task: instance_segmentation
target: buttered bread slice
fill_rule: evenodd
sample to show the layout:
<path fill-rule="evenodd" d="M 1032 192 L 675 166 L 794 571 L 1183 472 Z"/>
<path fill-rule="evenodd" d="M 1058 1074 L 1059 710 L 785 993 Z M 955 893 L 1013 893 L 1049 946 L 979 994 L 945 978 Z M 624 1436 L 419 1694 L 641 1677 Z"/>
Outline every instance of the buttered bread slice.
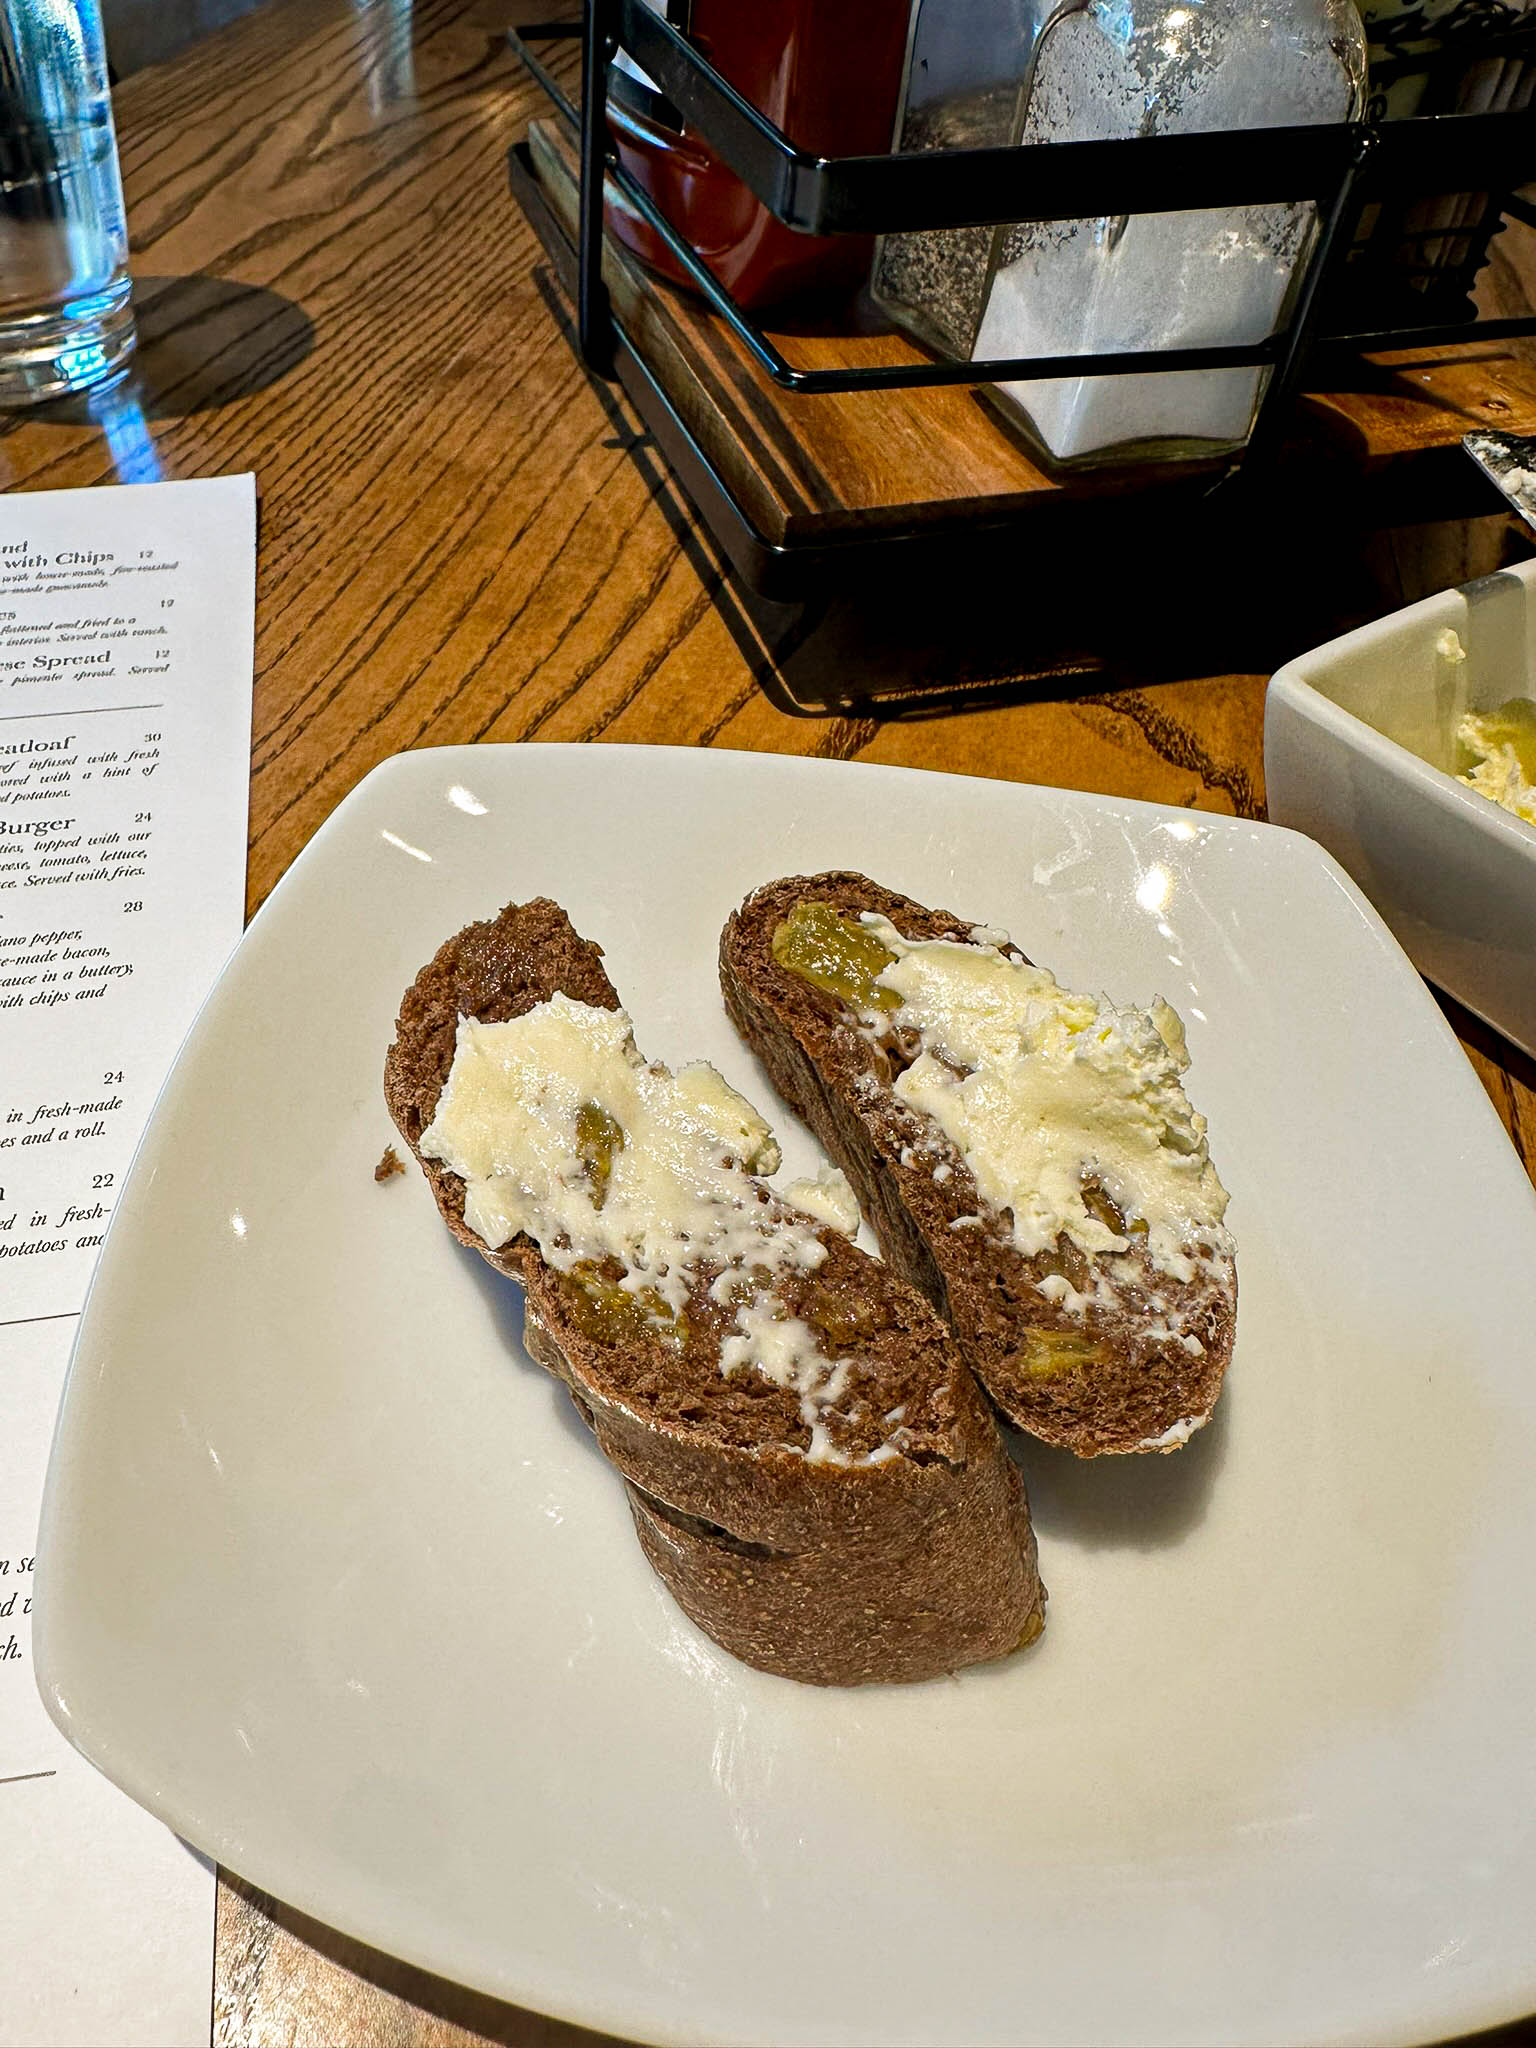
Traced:
<path fill-rule="evenodd" d="M 720 975 L 728 1012 L 782 1094 L 848 1175 L 892 1265 L 926 1293 L 953 1328 L 967 1359 L 1003 1413 L 1025 1431 L 1082 1455 L 1175 1450 L 1209 1419 L 1233 1348 L 1236 1308 L 1234 1251 L 1223 1218 L 1228 1200 L 1209 1157 L 1205 1125 L 1181 1086 L 1188 1061 L 1180 1019 L 1164 1002 L 1142 1012 L 1068 992 L 996 931 L 923 906 L 850 872 L 779 880 L 751 895 L 724 928 Z"/>
<path fill-rule="evenodd" d="M 384 1075 L 388 1104 L 454 1234 L 524 1286 L 528 1351 L 568 1384 L 601 1447 L 623 1476 L 643 1550 L 687 1613 L 727 1650 L 766 1671 L 825 1684 L 922 1679 L 1013 1650 L 1039 1633 L 1043 1601 L 1022 1487 L 978 1389 L 930 1304 L 832 1224 L 769 1185 L 779 1155 L 763 1119 L 707 1065 L 671 1071 L 642 1058 L 595 946 L 579 937 L 555 903 L 516 904 L 450 938 L 405 994 Z M 825 1210 L 826 1191 L 808 1190 L 805 1201 Z"/>

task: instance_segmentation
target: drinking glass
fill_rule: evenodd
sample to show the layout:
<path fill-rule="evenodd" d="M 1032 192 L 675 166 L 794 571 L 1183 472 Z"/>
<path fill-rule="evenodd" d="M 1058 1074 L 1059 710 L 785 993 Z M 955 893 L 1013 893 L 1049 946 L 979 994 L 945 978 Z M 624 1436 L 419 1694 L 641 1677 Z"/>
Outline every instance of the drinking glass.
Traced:
<path fill-rule="evenodd" d="M 126 228 L 98 0 L 0 0 L 0 405 L 27 404 L 99 385 L 124 370 L 134 343 Z"/>

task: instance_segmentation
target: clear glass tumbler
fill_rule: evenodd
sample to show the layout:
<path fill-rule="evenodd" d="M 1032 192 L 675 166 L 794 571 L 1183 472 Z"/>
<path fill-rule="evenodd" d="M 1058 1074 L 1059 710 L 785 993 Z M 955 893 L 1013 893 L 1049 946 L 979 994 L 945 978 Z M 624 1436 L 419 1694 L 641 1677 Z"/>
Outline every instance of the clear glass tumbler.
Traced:
<path fill-rule="evenodd" d="M 124 369 L 134 344 L 126 227 L 98 0 L 0 0 L 0 406 L 32 403 L 99 385 Z"/>

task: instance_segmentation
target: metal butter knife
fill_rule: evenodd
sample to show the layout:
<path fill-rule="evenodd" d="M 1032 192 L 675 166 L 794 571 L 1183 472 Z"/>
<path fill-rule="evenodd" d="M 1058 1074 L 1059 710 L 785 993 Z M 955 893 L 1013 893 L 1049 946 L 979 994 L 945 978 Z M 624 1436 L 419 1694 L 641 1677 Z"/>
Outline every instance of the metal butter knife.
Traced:
<path fill-rule="evenodd" d="M 1536 436 L 1524 436 L 1480 430 L 1463 436 L 1461 445 L 1527 523 L 1536 528 Z"/>

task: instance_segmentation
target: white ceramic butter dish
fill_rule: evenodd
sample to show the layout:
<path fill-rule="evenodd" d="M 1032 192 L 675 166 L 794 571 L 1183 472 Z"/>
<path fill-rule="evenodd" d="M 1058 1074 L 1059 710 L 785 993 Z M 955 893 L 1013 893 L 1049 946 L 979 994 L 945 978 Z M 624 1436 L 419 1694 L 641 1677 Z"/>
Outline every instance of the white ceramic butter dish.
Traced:
<path fill-rule="evenodd" d="M 1536 697 L 1536 562 L 1434 596 L 1287 663 L 1271 682 L 1266 708 L 1265 767 L 1270 818 L 1318 840 L 1350 872 L 1424 975 L 1527 1051 L 1536 1056 L 1536 828 L 1458 781 L 1457 725 L 1466 712 L 1487 713 L 1514 697 Z"/>

